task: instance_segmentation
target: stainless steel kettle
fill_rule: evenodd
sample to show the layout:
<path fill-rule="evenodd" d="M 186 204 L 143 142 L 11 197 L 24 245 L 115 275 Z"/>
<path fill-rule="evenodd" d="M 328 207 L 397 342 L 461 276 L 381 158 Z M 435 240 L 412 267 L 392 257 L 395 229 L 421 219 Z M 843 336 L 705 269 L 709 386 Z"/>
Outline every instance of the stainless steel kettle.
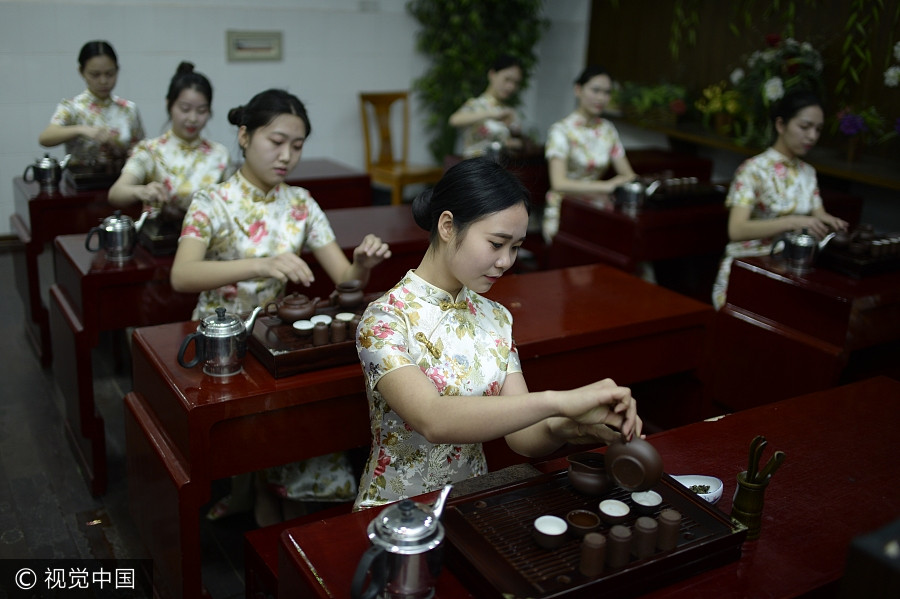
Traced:
<path fill-rule="evenodd" d="M 799 232 L 792 232 L 785 234 L 774 242 L 770 251 L 770 256 L 780 252 L 788 268 L 797 272 L 805 272 L 812 268 L 818 252 L 823 249 L 836 233 L 832 232 L 819 241 L 804 228 Z"/>
<path fill-rule="evenodd" d="M 150 212 L 143 212 L 137 222 L 130 217 L 117 210 L 112 216 L 106 218 L 100 226 L 91 228 L 85 240 L 85 247 L 88 251 L 96 252 L 103 248 L 106 252 L 106 259 L 113 262 L 123 262 L 132 259 L 138 233 Z M 96 248 L 91 246 L 91 241 L 96 236 L 98 240 Z"/>
<path fill-rule="evenodd" d="M 204 373 L 213 376 L 225 377 L 239 373 L 242 369 L 242 362 L 247 350 L 247 340 L 256 318 L 263 308 L 257 306 L 246 320 L 241 320 L 237 315 L 227 314 L 224 307 L 216 308 L 216 314 L 208 316 L 201 321 L 196 332 L 190 334 L 184 339 L 177 356 L 178 363 L 185 368 L 192 368 L 202 363 Z M 189 361 L 185 359 L 186 351 L 193 341 L 195 345 L 195 357 Z"/>
<path fill-rule="evenodd" d="M 434 596 L 434 586 L 442 564 L 442 544 L 444 532 L 440 517 L 452 486 L 447 484 L 432 507 L 406 499 L 391 505 L 384 509 L 368 526 L 368 537 L 372 545 L 363 555 L 358 565 L 352 581 L 351 594 L 352 599 L 428 599 Z M 367 574 L 371 574 L 369 586 L 363 589 Z"/>
<path fill-rule="evenodd" d="M 62 177 L 63 172 L 71 158 L 71 154 L 67 154 L 62 161 L 58 161 L 46 153 L 43 158 L 35 160 L 33 164 L 27 166 L 24 171 L 23 178 L 26 182 L 38 182 L 42 191 L 48 192 L 57 191 Z M 29 178 L 29 170 L 31 173 L 31 178 Z"/>

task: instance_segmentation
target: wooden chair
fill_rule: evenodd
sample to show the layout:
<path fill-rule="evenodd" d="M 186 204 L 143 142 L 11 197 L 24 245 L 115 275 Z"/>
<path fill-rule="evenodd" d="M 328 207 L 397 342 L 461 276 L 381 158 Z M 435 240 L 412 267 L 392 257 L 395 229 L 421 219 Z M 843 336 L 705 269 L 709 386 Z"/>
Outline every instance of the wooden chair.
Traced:
<path fill-rule="evenodd" d="M 413 165 L 408 163 L 409 139 L 409 99 L 407 90 L 394 92 L 360 92 L 360 105 L 365 145 L 366 169 L 374 183 L 387 186 L 391 189 L 391 204 L 396 205 L 403 203 L 403 189 L 406 185 L 422 183 L 429 184 L 435 183 L 441 178 L 443 171 L 442 167 L 429 165 Z M 399 159 L 395 158 L 393 145 L 397 136 L 392 135 L 391 120 L 392 109 L 397 102 L 401 104 L 402 116 L 402 149 Z M 373 155 L 373 127 L 377 133 L 379 146 L 377 155 Z"/>

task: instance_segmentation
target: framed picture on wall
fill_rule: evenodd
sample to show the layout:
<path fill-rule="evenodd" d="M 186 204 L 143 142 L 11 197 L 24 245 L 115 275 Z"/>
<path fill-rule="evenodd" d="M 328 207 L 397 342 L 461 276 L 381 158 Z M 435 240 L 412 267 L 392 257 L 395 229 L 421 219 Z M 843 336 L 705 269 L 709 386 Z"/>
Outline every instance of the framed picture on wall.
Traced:
<path fill-rule="evenodd" d="M 249 61 L 272 60 L 282 60 L 282 33 L 278 31 L 236 31 L 230 30 L 226 32 L 227 50 L 227 61 Z"/>

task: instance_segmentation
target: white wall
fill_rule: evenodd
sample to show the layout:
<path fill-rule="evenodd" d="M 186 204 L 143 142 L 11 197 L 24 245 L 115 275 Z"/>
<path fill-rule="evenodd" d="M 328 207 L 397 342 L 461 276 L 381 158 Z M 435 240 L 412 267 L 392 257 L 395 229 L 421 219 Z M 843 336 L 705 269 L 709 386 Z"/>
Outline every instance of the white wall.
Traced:
<path fill-rule="evenodd" d="M 213 117 L 204 134 L 236 151 L 235 131 L 226 119 L 228 109 L 247 102 L 257 91 L 278 86 L 295 93 L 308 107 L 313 129 L 304 157 L 329 157 L 362 169 L 363 157 L 357 93 L 363 90 L 406 89 L 427 67 L 427 59 L 415 51 L 416 21 L 405 11 L 406 0 L 0 0 L 0 112 L 2 119 L 0 154 L 0 215 L 0 235 L 9 233 L 9 216 L 13 213 L 12 180 L 46 150 L 37 144 L 37 135 L 47 124 L 59 100 L 83 91 L 84 83 L 77 71 L 77 54 L 84 41 L 107 39 L 117 51 L 121 69 L 115 93 L 138 103 L 148 137 L 162 133 L 166 124 L 164 98 L 170 78 L 181 60 L 190 60 L 214 85 Z M 543 135 L 552 123 L 573 108 L 571 83 L 583 65 L 587 47 L 590 0 L 554 0 L 545 3 L 545 12 L 552 24 L 539 47 L 540 66 L 523 98 L 527 127 Z M 277 62 L 227 62 L 225 43 L 226 30 L 277 30 L 283 32 L 284 60 Z M 422 125 L 423 119 L 414 102 L 411 160 L 430 161 Z M 52 156 L 63 158 L 62 147 L 49 150 Z"/>

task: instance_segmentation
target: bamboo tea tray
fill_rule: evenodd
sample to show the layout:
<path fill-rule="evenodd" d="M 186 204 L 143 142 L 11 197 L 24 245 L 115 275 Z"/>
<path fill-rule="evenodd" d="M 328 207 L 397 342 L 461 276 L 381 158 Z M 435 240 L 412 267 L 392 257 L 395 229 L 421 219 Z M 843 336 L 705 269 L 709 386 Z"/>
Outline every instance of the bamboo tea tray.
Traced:
<path fill-rule="evenodd" d="M 654 517 L 663 509 L 674 508 L 682 514 L 681 532 L 675 549 L 640 559 L 633 557 L 629 565 L 616 569 L 606 568 L 598 578 L 588 578 L 579 572 L 581 540 L 572 538 L 557 550 L 547 550 L 538 546 L 531 536 L 532 524 L 536 517 L 547 514 L 563 517 L 572 509 L 587 509 L 597 513 L 599 500 L 613 497 L 631 505 L 630 494 L 620 487 L 601 497 L 582 495 L 570 485 L 566 471 L 537 477 L 525 485 L 477 496 L 448 508 L 443 517 L 449 543 L 447 565 L 477 597 L 504 599 L 523 598 L 633 596 L 739 559 L 747 529 L 665 474 L 654 489 L 664 498 Z M 632 528 L 637 517 L 634 511 L 624 524 Z M 610 529 L 604 523 L 598 531 L 606 536 Z"/>
<path fill-rule="evenodd" d="M 252 334 L 248 340 L 248 349 L 266 368 L 274 378 L 281 378 L 304 372 L 355 363 L 359 362 L 355 340 L 355 331 L 348 331 L 347 341 L 317 346 L 312 345 L 312 336 L 300 337 L 291 324 L 287 324 L 276 316 L 259 316 L 255 322 Z M 350 312 L 360 315 L 371 301 L 380 297 L 382 293 L 366 294 L 362 303 L 353 310 L 330 304 L 327 300 L 320 300 L 316 307 L 316 314 L 325 314 L 333 317 L 340 312 Z"/>

